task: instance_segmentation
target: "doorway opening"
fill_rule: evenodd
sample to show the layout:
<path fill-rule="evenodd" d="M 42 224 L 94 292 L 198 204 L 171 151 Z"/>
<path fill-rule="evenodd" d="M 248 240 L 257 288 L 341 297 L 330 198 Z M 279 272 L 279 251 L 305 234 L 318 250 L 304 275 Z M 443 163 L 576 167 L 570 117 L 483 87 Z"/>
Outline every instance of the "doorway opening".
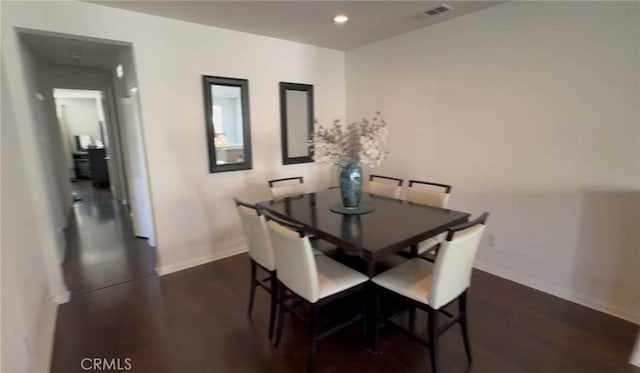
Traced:
<path fill-rule="evenodd" d="M 73 199 L 73 206 L 65 233 L 66 248 L 61 257 L 65 282 L 73 295 L 79 294 L 155 273 L 155 253 L 145 240 L 135 239 L 126 198 L 118 194 L 117 176 L 117 167 L 112 156 L 115 150 L 110 138 L 113 131 L 113 124 L 108 122 L 105 105 L 105 93 L 100 90 L 86 90 L 53 88 L 57 118 L 62 140 Z"/>
<path fill-rule="evenodd" d="M 110 147 L 109 134 L 106 125 L 105 111 L 103 106 L 104 92 L 96 90 L 78 90 L 54 88 L 53 93 L 55 102 L 56 114 L 65 155 L 66 167 L 69 171 L 69 175 L 72 182 L 78 180 L 91 180 L 94 187 L 110 187 L 112 192 L 117 186 L 111 183 L 110 175 L 114 174 L 113 163 L 110 156 L 114 150 Z M 78 197 L 74 195 L 74 200 Z"/>
<path fill-rule="evenodd" d="M 38 91 L 37 100 L 34 106 L 41 146 L 38 150 L 48 181 L 50 207 L 54 214 L 51 224 L 64 238 L 64 243 L 58 246 L 58 257 L 66 284 L 72 295 L 76 295 L 154 274 L 156 266 L 155 240 L 148 180 L 142 135 L 137 89 L 132 91 L 129 86 L 137 86 L 132 48 L 130 44 L 75 36 L 22 30 L 19 38 L 25 51 L 25 57 L 32 68 L 33 85 Z"/>

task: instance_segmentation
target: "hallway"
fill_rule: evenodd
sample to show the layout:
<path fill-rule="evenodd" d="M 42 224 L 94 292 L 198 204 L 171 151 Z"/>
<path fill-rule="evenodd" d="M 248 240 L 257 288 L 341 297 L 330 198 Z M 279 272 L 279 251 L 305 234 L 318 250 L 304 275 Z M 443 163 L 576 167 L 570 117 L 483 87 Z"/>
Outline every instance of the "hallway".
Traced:
<path fill-rule="evenodd" d="M 144 277 L 155 273 L 156 257 L 154 248 L 150 247 L 145 239 L 133 237 L 128 208 L 113 199 L 109 188 L 93 188 L 90 180 L 78 180 L 72 184 L 72 189 L 78 199 L 73 206 L 74 213 L 70 218 L 70 225 L 65 231 L 67 247 L 62 265 L 65 281 L 73 297 L 88 292 Z"/>

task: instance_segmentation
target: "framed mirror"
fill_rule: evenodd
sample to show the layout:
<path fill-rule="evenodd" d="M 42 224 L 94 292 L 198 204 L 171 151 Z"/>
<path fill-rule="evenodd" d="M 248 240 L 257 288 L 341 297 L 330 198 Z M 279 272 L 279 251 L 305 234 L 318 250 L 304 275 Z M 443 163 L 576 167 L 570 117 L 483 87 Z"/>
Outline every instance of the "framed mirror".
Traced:
<path fill-rule="evenodd" d="M 282 141 L 282 147 L 283 165 L 291 164 L 313 162 L 312 156 L 309 144 L 313 131 L 314 106 L 313 89 L 313 85 L 282 82 L 280 82 L 281 135 Z"/>
<path fill-rule="evenodd" d="M 202 75 L 205 110 L 205 119 L 209 160 L 209 173 L 252 169 L 252 164 L 248 85 L 248 81 L 244 79 L 228 78 Z"/>

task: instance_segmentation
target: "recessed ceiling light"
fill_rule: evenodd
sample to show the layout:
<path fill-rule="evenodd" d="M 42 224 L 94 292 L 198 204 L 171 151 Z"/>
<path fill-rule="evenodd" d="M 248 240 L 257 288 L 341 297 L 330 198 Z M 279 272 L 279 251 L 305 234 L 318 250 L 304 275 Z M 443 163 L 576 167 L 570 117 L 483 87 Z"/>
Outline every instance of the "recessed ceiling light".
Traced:
<path fill-rule="evenodd" d="M 343 24 L 347 22 L 349 18 L 346 15 L 342 14 L 338 14 L 340 15 L 336 15 L 333 20 L 335 24 Z"/>

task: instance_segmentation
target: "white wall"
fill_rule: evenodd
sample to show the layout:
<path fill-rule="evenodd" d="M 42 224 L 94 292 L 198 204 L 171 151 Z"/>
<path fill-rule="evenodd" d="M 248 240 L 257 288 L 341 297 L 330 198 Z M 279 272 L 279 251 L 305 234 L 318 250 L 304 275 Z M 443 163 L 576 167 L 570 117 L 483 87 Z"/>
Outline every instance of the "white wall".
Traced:
<path fill-rule="evenodd" d="M 0 372 L 48 372 L 56 315 L 55 301 L 62 301 L 69 296 L 63 283 L 56 255 L 56 249 L 62 242 L 51 222 L 55 220 L 55 212 L 57 200 L 55 188 L 45 189 L 47 184 L 55 184 L 52 178 L 48 180 L 38 153 L 24 149 L 34 149 L 40 142 L 35 126 L 24 132 L 23 124 L 34 122 L 33 108 L 43 105 L 35 96 L 36 91 L 33 79 L 20 86 L 8 85 L 10 67 L 2 59 L 2 83 L 1 87 L 2 109 L 1 156 L 2 164 L 1 213 L 1 265 L 2 321 L 1 358 Z M 13 66 L 12 72 L 22 78 L 23 71 L 34 77 L 36 69 L 33 58 L 27 52 L 22 60 L 24 64 L 19 67 Z M 3 46 L 13 43 L 14 51 L 19 50 L 15 38 L 3 36 Z M 17 103 L 14 95 L 19 93 L 28 98 Z M 45 196 L 51 192 L 51 199 Z"/>
<path fill-rule="evenodd" d="M 270 198 L 266 180 L 286 176 L 303 175 L 312 189 L 327 186 L 326 168 L 313 165 L 282 166 L 280 153 L 278 81 L 303 82 L 315 85 L 316 116 L 325 121 L 344 117 L 344 53 L 265 37 L 208 27 L 78 2 L 50 3 L 3 3 L 3 32 L 14 26 L 132 43 L 138 77 L 139 97 L 150 182 L 161 274 L 245 250 L 244 243 L 231 198 L 237 195 L 252 201 Z M 208 173 L 201 75 L 214 75 L 249 79 L 250 106 L 254 170 L 215 174 Z M 13 59 L 11 46 L 3 46 L 3 58 Z"/>
<path fill-rule="evenodd" d="M 74 167 L 74 163 L 73 154 L 74 146 L 71 140 L 69 133 L 68 127 L 66 123 L 66 109 L 56 104 L 56 115 L 58 123 L 62 137 L 63 145 L 64 152 L 66 153 L 65 159 L 65 163 L 68 171 L 64 174 L 68 177 L 71 178 L 75 177 Z"/>
<path fill-rule="evenodd" d="M 47 283 L 47 277 L 44 270 L 42 254 L 39 249 L 40 242 L 37 236 L 33 234 L 33 222 L 37 216 L 29 194 L 30 189 L 24 169 L 18 161 L 24 161 L 17 136 L 16 122 L 7 99 L 8 95 L 4 85 L 2 85 L 2 205 L 2 228 L 1 237 L 2 255 L 1 259 L 2 325 L 2 339 L 1 343 L 2 359 L 0 370 L 6 372 L 43 371 L 47 370 L 46 357 L 51 346 L 52 329 L 55 320 L 56 310 Z"/>
<path fill-rule="evenodd" d="M 133 232 L 135 236 L 148 238 L 149 245 L 156 247 L 153 222 L 151 201 L 149 193 L 148 173 L 145 161 L 143 142 L 141 131 L 139 108 L 136 96 L 120 98 L 117 102 L 119 113 L 119 124 L 122 129 L 122 146 L 124 153 L 124 162 L 127 178 L 128 191 L 130 210 Z"/>
<path fill-rule="evenodd" d="M 640 282 L 637 272 L 640 265 L 640 92 L 639 60 L 640 32 L 638 2 L 511 2 L 363 47 L 346 54 L 347 98 L 348 118 L 355 119 L 381 109 L 390 129 L 390 157 L 375 173 L 443 182 L 454 185 L 449 207 L 477 213 L 491 211 L 487 233 L 495 236 L 495 246 L 482 245 L 478 258 L 478 267 L 528 285 L 639 322 L 640 318 Z"/>
<path fill-rule="evenodd" d="M 53 215 L 53 226 L 57 231 L 58 239 L 63 240 L 62 229 L 68 225 L 68 217 L 71 204 L 71 195 L 67 153 L 64 148 L 63 133 L 57 121 L 53 91 L 47 87 L 42 78 L 43 66 L 30 49 L 22 45 L 23 68 L 26 72 L 26 84 L 30 92 L 30 103 L 34 120 L 34 132 L 27 135 L 33 137 L 36 147 L 32 154 L 40 158 L 40 175 L 44 178 L 48 196 L 46 203 L 51 207 Z"/>
<path fill-rule="evenodd" d="M 68 140 L 72 146 L 72 151 L 77 151 L 74 137 L 84 135 L 92 136 L 94 140 L 101 140 L 100 126 L 98 120 L 98 111 L 95 98 L 56 98 L 56 105 L 64 107 L 65 117 L 65 123 L 68 129 L 69 136 Z"/>

